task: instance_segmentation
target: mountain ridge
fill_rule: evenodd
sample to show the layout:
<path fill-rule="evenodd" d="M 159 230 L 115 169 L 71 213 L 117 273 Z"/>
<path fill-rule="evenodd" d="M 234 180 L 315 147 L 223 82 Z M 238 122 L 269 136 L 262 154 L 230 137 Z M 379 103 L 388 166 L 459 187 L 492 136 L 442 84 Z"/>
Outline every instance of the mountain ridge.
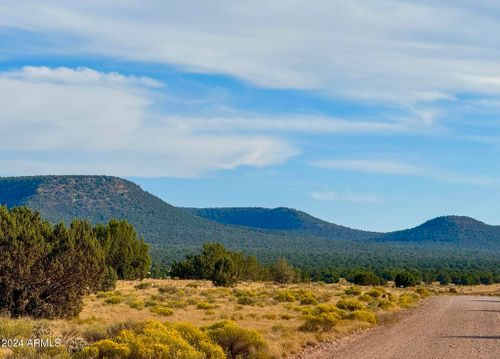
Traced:
<path fill-rule="evenodd" d="M 331 250 L 331 242 L 342 241 L 346 247 L 348 242 L 360 242 L 356 246 L 374 243 L 439 243 L 447 245 L 462 245 L 481 248 L 500 247 L 500 226 L 491 226 L 470 217 L 460 216 L 444 216 L 435 218 L 413 228 L 385 233 L 356 230 L 321 220 L 299 210 L 282 207 L 271 209 L 259 207 L 193 208 L 176 207 L 143 190 L 135 183 L 118 177 L 89 175 L 85 176 L 33 176 L 0 178 L 0 203 L 10 207 L 24 205 L 40 211 L 45 218 L 53 222 L 64 221 L 68 223 L 74 218 L 87 219 L 94 223 L 105 222 L 112 218 L 128 219 L 147 241 L 156 246 L 198 247 L 203 242 L 216 241 L 240 248 L 264 250 L 270 246 L 281 246 L 283 250 L 316 251 Z"/>
<path fill-rule="evenodd" d="M 282 233 L 288 233 L 292 231 L 296 233 L 333 239 L 339 239 L 339 238 L 356 240 L 372 238 L 381 234 L 381 233 L 360 230 L 328 222 L 312 216 L 305 212 L 296 209 L 285 207 L 268 208 L 260 207 L 213 207 L 211 208 L 181 208 L 187 211 L 203 218 L 229 225 L 234 225 L 257 229 L 266 230 Z"/>

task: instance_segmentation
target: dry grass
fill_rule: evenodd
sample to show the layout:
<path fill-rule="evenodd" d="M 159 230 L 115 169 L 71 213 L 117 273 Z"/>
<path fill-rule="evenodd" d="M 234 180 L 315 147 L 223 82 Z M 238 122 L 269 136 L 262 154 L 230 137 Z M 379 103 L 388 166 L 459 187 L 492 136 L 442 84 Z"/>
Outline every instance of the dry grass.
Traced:
<path fill-rule="evenodd" d="M 214 288 L 210 282 L 185 280 L 147 280 L 148 285 L 138 285 L 138 281 L 119 281 L 115 293 L 101 293 L 87 297 L 77 325 L 84 331 L 98 331 L 115 323 L 127 320 L 144 320 L 153 319 L 172 322 L 189 322 L 198 326 L 205 326 L 224 319 L 234 320 L 242 327 L 255 329 L 261 333 L 269 344 L 271 354 L 277 358 L 297 352 L 308 346 L 324 340 L 337 338 L 372 325 L 368 322 L 344 319 L 329 332 L 319 333 L 299 331 L 299 327 L 304 323 L 303 314 L 319 303 L 334 304 L 348 295 L 344 292 L 351 286 L 346 283 L 338 284 L 325 284 L 321 283 L 303 284 L 277 285 L 270 283 L 242 283 L 234 288 Z M 386 293 L 390 293 L 396 297 L 407 290 L 397 289 L 388 286 L 378 289 Z M 166 317 L 156 310 L 159 306 L 173 309 L 173 314 Z M 396 305 L 386 309 L 374 309 L 375 313 L 383 314 L 399 309 Z M 373 287 L 362 287 L 362 292 L 369 292 Z M 130 303 L 144 303 L 145 305 L 134 306 Z M 58 325 L 68 324 L 64 321 L 58 321 Z"/>
<path fill-rule="evenodd" d="M 86 297 L 84 308 L 77 319 L 52 321 L 51 325 L 55 335 L 66 337 L 82 337 L 90 342 L 106 338 L 120 330 L 126 321 L 141 321 L 153 319 L 163 322 L 188 322 L 200 327 L 209 325 L 224 319 L 230 319 L 236 322 L 239 326 L 257 330 L 262 334 L 269 345 L 269 350 L 273 357 L 280 358 L 301 351 L 304 347 L 316 344 L 321 341 L 335 339 L 374 325 L 366 320 L 367 314 L 354 315 L 347 309 L 331 330 L 319 332 L 309 332 L 298 329 L 305 323 L 304 318 L 318 312 L 318 308 L 327 308 L 346 298 L 366 310 L 377 315 L 382 323 L 389 321 L 402 306 L 415 305 L 419 298 L 414 288 L 404 289 L 397 289 L 389 285 L 382 287 L 360 287 L 361 294 L 345 294 L 352 292 L 351 285 L 345 282 L 337 284 L 326 284 L 320 283 L 280 285 L 256 282 L 239 284 L 236 288 L 215 288 L 210 282 L 186 280 L 146 280 L 141 282 L 135 281 L 118 281 L 116 290 L 112 292 L 99 293 Z M 457 294 L 467 294 L 500 295 L 500 284 L 488 286 L 474 286 L 464 287 L 431 285 L 426 287 L 431 293 L 450 294 L 450 288 L 455 288 Z M 4 329 L 7 330 L 12 323 L 4 321 Z"/>

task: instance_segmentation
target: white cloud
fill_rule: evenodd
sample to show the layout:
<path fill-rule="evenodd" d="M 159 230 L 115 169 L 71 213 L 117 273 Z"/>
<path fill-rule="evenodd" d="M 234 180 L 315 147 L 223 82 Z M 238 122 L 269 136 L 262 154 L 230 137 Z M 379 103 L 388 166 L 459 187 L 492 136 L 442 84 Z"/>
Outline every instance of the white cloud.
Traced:
<path fill-rule="evenodd" d="M 495 15 L 500 10 L 497 2 L 483 0 L 472 3 L 465 1 L 406 1 L 392 0 L 366 1 L 358 0 L 316 1 L 313 5 L 308 0 L 247 2 L 223 0 L 153 1 L 96 1 L 69 2 L 61 0 L 41 1 L 3 2 L 0 6 L 0 26 L 12 36 L 12 30 L 39 35 L 40 48 L 30 43 L 27 51 L 48 54 L 94 54 L 134 60 L 171 64 L 195 71 L 230 74 L 261 86 L 283 88 L 310 89 L 372 101 L 388 101 L 406 105 L 452 98 L 454 94 L 468 92 L 499 94 L 500 88 L 497 44 L 500 40 L 500 23 Z M 4 49 L 0 54 L 10 56 L 9 49 Z"/>
<path fill-rule="evenodd" d="M 266 117 L 248 114 L 244 117 L 237 114 L 230 117 L 191 117 L 187 119 L 185 117 L 169 116 L 164 117 L 163 120 L 178 129 L 195 127 L 200 131 L 235 132 L 258 132 L 262 131 L 280 133 L 326 134 L 339 133 L 399 133 L 421 131 L 425 131 L 429 129 L 416 119 L 402 119 L 398 121 L 372 121 L 348 120 L 340 118 L 336 118 L 317 116 L 300 116 L 274 117 L 270 116 Z"/>
<path fill-rule="evenodd" d="M 340 201 L 358 203 L 383 203 L 383 198 L 379 196 L 369 194 L 355 193 L 348 192 L 342 193 L 330 191 L 324 191 L 322 192 L 318 191 L 316 192 L 312 192 L 311 195 L 312 198 L 323 201 Z"/>
<path fill-rule="evenodd" d="M 373 158 L 367 158 L 365 159 L 348 159 L 326 160 L 315 161 L 311 163 L 312 166 L 326 169 L 383 175 L 410 176 L 414 176 L 428 178 L 442 182 L 449 183 L 456 183 L 474 185 L 499 185 L 500 183 L 498 179 L 488 177 L 471 175 L 438 169 L 431 167 L 408 163 L 389 159 Z"/>
<path fill-rule="evenodd" d="M 327 160 L 314 162 L 313 165 L 318 167 L 339 170 L 344 170 L 360 172 L 381 174 L 406 175 L 425 173 L 424 169 L 417 166 L 395 161 L 387 160 L 354 159 L 344 159 L 340 160 Z"/>
<path fill-rule="evenodd" d="M 199 176 L 209 171 L 248 166 L 263 167 L 281 163 L 299 151 L 282 139 L 262 134 L 242 135 L 232 132 L 219 133 L 215 130 L 209 133 L 197 127 L 197 122 L 188 122 L 189 126 L 181 128 L 164 119 L 150 108 L 157 95 L 156 90 L 161 84 L 151 80 L 125 76 L 113 73 L 102 73 L 87 69 L 30 67 L 16 71 L 0 73 L 0 105 L 2 112 L 0 123 L 2 130 L 0 145 L 0 163 L 4 172 L 20 174 L 104 173 L 125 176 Z"/>
<path fill-rule="evenodd" d="M 240 166 L 264 167 L 282 163 L 300 151 L 282 136 L 292 133 L 326 134 L 337 133 L 385 133 L 402 132 L 427 129 L 416 119 L 393 121 L 369 121 L 315 116 L 273 117 L 251 114 L 239 114 L 201 117 L 170 115 L 158 109 L 163 100 L 162 91 L 167 85 L 151 79 L 97 71 L 87 68 L 54 68 L 33 66 L 0 73 L 0 97 L 2 137 L 0 143 L 0 161 L 5 173 L 27 174 L 48 173 L 102 173 L 126 176 L 174 176 L 185 177 L 198 176 L 210 171 L 236 168 Z"/>

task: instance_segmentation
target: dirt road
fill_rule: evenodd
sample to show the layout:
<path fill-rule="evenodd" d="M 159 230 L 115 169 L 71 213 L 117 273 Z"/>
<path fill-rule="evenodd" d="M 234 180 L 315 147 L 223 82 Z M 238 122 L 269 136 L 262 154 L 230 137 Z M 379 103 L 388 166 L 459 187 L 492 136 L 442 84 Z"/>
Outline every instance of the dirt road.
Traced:
<path fill-rule="evenodd" d="M 344 339 L 337 343 L 326 344 L 308 353 L 303 353 L 300 358 L 315 359 L 340 358 L 345 359 L 463 359 L 481 358 L 496 359 L 500 358 L 500 297 L 446 296 L 439 296 L 428 299 L 424 304 L 396 323 L 382 326 Z"/>

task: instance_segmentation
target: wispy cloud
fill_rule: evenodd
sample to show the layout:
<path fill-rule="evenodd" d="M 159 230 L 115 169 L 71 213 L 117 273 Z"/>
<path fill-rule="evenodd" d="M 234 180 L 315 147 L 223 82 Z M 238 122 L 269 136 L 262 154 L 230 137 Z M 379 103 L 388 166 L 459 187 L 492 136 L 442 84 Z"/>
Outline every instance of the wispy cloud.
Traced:
<path fill-rule="evenodd" d="M 343 170 L 360 172 L 381 174 L 402 175 L 412 175 L 426 173 L 425 168 L 401 162 L 389 160 L 379 159 L 372 160 L 368 159 L 341 159 L 339 160 L 326 160 L 313 162 L 312 164 L 317 167 L 338 170 Z"/>
<path fill-rule="evenodd" d="M 368 159 L 346 159 L 324 160 L 312 162 L 311 165 L 316 167 L 334 170 L 348 171 L 372 174 L 385 175 L 408 176 L 412 176 L 428 178 L 447 183 L 451 183 L 475 185 L 500 185 L 499 179 L 478 175 L 470 175 L 462 173 L 458 173 L 453 171 L 442 170 L 431 167 L 414 164 L 387 159 L 373 158 Z"/>
<path fill-rule="evenodd" d="M 2 112 L 0 123 L 2 130 L 0 145 L 0 164 L 8 164 L 13 173 L 22 174 L 53 173 L 102 173 L 126 176 L 163 176 L 186 177 L 198 176 L 210 171 L 246 166 L 263 167 L 278 164 L 297 154 L 298 150 L 285 140 L 264 134 L 242 135 L 232 131 L 207 133 L 197 127 L 196 120 L 184 129 L 158 119 L 159 113 L 153 109 L 157 88 L 163 84 L 144 78 L 129 77 L 114 73 L 102 73 L 86 68 L 73 69 L 67 68 L 28 67 L 22 70 L 0 73 L 0 105 Z"/>
<path fill-rule="evenodd" d="M 344 0 L 334 1 L 320 0 L 313 6 L 306 0 L 287 2 L 228 2 L 223 0 L 178 2 L 170 1 L 150 1 L 146 7 L 139 1 L 95 1 L 69 2 L 61 0 L 41 1 L 28 0 L 23 2 L 13 1 L 0 3 L 0 31 L 8 32 L 9 36 L 22 42 L 28 33 L 41 40 L 24 47 L 16 46 L 14 55 L 9 48 L 0 49 L 0 57 L 18 56 L 20 50 L 27 53 L 100 55 L 130 60 L 171 64 L 193 71 L 229 74 L 264 87 L 314 90 L 368 100 L 410 104 L 453 98 L 453 94 L 467 92 L 500 94 L 500 88 L 497 46 L 500 35 L 500 23 L 492 14 L 499 10 L 497 3 L 490 1 L 476 1 L 473 6 L 464 1 L 420 2 L 385 0 L 373 2 Z"/>
<path fill-rule="evenodd" d="M 115 175 L 168 176 L 189 177 L 202 175 L 210 171 L 248 166 L 262 167 L 280 164 L 301 152 L 286 136 L 291 133 L 319 135 L 337 133 L 402 133 L 418 129 L 420 122 L 416 120 L 384 121 L 351 120 L 321 116 L 295 116 L 287 117 L 232 113 L 221 116 L 208 113 L 205 117 L 169 114 L 161 109 L 162 89 L 169 85 L 146 77 L 126 76 L 117 72 L 108 73 L 86 68 L 55 68 L 32 66 L 0 73 L 0 104 L 2 111 L 0 122 L 5 134 L 23 134 L 18 136 L 3 136 L 0 145 L 2 163 L 18 164 L 16 173 L 30 174 L 39 173 L 82 173 L 103 171 Z M 36 152 L 38 159 L 32 160 Z"/>
<path fill-rule="evenodd" d="M 370 194 L 357 193 L 345 192 L 343 193 L 331 191 L 318 191 L 316 192 L 312 192 L 310 195 L 312 198 L 323 201 L 337 201 L 359 203 L 381 203 L 385 200 L 382 197 Z"/>

